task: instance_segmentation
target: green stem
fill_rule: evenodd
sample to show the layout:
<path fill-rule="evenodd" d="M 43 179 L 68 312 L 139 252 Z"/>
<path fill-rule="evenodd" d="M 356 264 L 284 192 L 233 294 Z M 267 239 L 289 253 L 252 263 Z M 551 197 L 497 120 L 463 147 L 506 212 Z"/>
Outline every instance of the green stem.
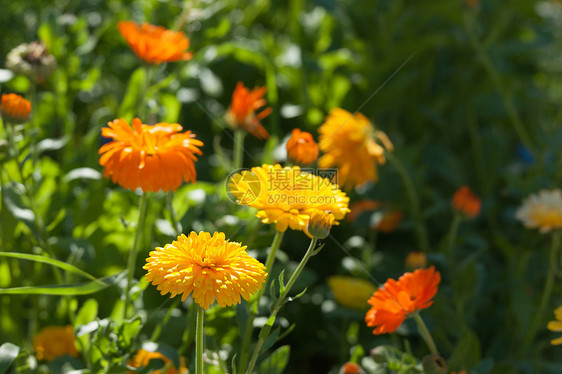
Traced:
<path fill-rule="evenodd" d="M 455 214 L 454 219 L 451 225 L 450 230 L 448 236 L 447 257 L 448 257 L 449 265 L 451 265 L 454 257 L 455 240 L 456 240 L 458 229 L 460 224 L 462 220 L 462 216 L 460 214 L 456 213 Z"/>
<path fill-rule="evenodd" d="M 37 125 L 37 107 L 38 103 L 37 86 L 36 82 L 32 80 L 30 85 L 31 89 L 31 117 L 29 122 L 31 129 L 30 154 L 31 154 L 32 165 L 35 166 L 37 163 L 38 156 L 37 151 L 37 140 L 39 128 Z"/>
<path fill-rule="evenodd" d="M 195 370 L 196 374 L 203 374 L 203 364 L 204 334 L 203 330 L 204 318 L 204 310 L 200 305 L 197 309 L 197 314 L 196 337 L 196 357 Z"/>
<path fill-rule="evenodd" d="M 501 97 L 506 111 L 515 130 L 521 141 L 529 150 L 534 151 L 534 146 L 530 136 L 521 119 L 508 91 L 503 83 L 501 78 L 492 61 L 486 52 L 485 48 L 475 35 L 472 26 L 472 21 L 465 17 L 465 29 L 470 42 L 475 51 L 476 51 L 481 62 Z"/>
<path fill-rule="evenodd" d="M 253 322 L 257 314 L 260 300 L 269 282 L 269 275 L 273 266 L 278 248 L 279 248 L 283 238 L 284 232 L 277 231 L 272 242 L 271 249 L 267 257 L 265 265 L 268 276 L 264 285 L 258 292 L 250 308 L 251 308 L 250 314 L 246 325 L 242 343 L 239 365 L 239 372 L 244 373 L 249 354 L 248 352 L 253 328 Z"/>
<path fill-rule="evenodd" d="M 522 345 L 522 349 L 528 347 L 533 341 L 541 322 L 542 321 L 550 300 L 554 283 L 556 268 L 556 262 L 560 245 L 560 238 L 561 232 L 555 232 L 552 237 L 549 260 L 549 268 L 544 288 L 538 308 L 534 318 Z"/>
<path fill-rule="evenodd" d="M 233 170 L 237 170 L 243 167 L 244 142 L 245 137 L 246 135 L 246 131 L 239 129 L 234 130 L 234 145 L 233 166 Z"/>
<path fill-rule="evenodd" d="M 166 201 L 166 205 L 168 210 L 170 214 L 170 222 L 174 230 L 176 236 L 177 236 L 181 235 L 182 231 L 182 227 L 177 220 L 173 206 L 173 200 L 174 192 L 172 191 L 168 191 L 167 194 Z"/>
<path fill-rule="evenodd" d="M 125 299 L 123 313 L 123 319 L 127 319 L 127 313 L 130 300 L 130 291 L 136 263 L 137 254 L 140 244 L 144 227 L 145 220 L 146 216 L 147 204 L 147 193 L 143 192 L 140 198 L 139 207 L 139 214 L 135 237 L 133 247 L 129 253 L 127 271 L 127 282 L 125 292 Z"/>
<path fill-rule="evenodd" d="M 416 321 L 419 331 L 426 343 L 431 353 L 434 354 L 439 355 L 439 353 L 434 342 L 432 337 L 423 320 L 419 314 L 419 312 L 414 312 L 413 316 Z"/>
<path fill-rule="evenodd" d="M 318 238 L 314 237 L 311 241 L 307 250 L 301 261 L 291 276 L 285 287 L 285 290 L 281 293 L 270 314 L 269 319 L 270 320 L 275 317 L 284 303 L 285 299 L 304 268 L 308 261 L 315 253 L 314 251 Z M 251 357 L 246 374 L 252 374 L 254 368 L 260 353 L 262 346 L 269 335 L 269 331 L 272 325 L 266 324 L 260 332 L 258 341 Z"/>
<path fill-rule="evenodd" d="M 413 218 L 415 222 L 417 236 L 418 240 L 419 250 L 427 254 L 429 247 L 428 238 L 420 208 L 419 199 L 414 186 L 412 179 L 403 165 L 392 153 L 388 152 L 387 151 L 386 156 L 390 163 L 395 167 L 403 182 L 410 201 Z"/>
<path fill-rule="evenodd" d="M 27 180 L 24 175 L 23 166 L 20 162 L 20 154 L 13 130 L 13 125 L 7 122 L 5 128 L 7 133 L 9 145 L 17 166 L 18 173 L 26 196 L 28 200 L 29 206 L 33 214 L 34 219 L 34 223 L 37 229 L 36 235 L 40 245 L 46 255 L 52 258 L 56 258 L 52 250 L 48 241 L 48 235 L 47 230 L 36 206 L 34 197 L 31 189 L 27 182 Z M 53 267 L 55 277 L 58 283 L 62 283 L 63 278 L 60 269 Z"/>

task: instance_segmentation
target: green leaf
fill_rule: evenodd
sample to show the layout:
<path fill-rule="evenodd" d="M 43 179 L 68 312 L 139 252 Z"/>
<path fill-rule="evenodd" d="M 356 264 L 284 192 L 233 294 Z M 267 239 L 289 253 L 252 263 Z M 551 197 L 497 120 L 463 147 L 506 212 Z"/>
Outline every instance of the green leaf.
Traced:
<path fill-rule="evenodd" d="M 290 346 L 284 345 L 276 350 L 259 365 L 258 373 L 263 374 L 281 374 L 285 368 L 288 362 L 290 353 Z"/>
<path fill-rule="evenodd" d="M 146 83 L 146 75 L 144 67 L 139 67 L 132 73 L 130 78 L 128 84 L 127 90 L 119 109 L 119 117 L 122 117 L 130 121 L 133 117 L 137 115 L 138 106 L 142 99 L 141 95 Z"/>
<path fill-rule="evenodd" d="M 20 350 L 19 347 L 11 343 L 7 342 L 0 346 L 0 374 L 5 374 L 8 370 L 11 365 L 18 355 Z"/>
<path fill-rule="evenodd" d="M 78 179 L 85 179 L 98 180 L 102 178 L 102 174 L 97 170 L 91 168 L 85 167 L 77 168 L 70 171 L 63 177 L 63 182 L 69 182 Z"/>
<path fill-rule="evenodd" d="M 69 272 L 81 275 L 94 281 L 98 283 L 103 286 L 107 286 L 101 281 L 95 277 L 78 268 L 73 265 L 58 260 L 43 256 L 19 253 L 9 252 L 0 252 L 0 256 L 15 258 L 23 260 L 28 260 L 37 262 L 44 263 L 57 267 Z"/>
<path fill-rule="evenodd" d="M 74 325 L 76 326 L 80 325 L 84 325 L 90 322 L 94 321 L 97 316 L 98 312 L 98 302 L 94 299 L 90 298 L 85 302 L 78 312 L 74 321 Z"/>
<path fill-rule="evenodd" d="M 279 276 L 280 292 L 281 295 L 285 292 L 286 288 L 284 281 L 284 273 L 285 269 L 284 269 L 280 272 Z"/>
<path fill-rule="evenodd" d="M 0 294 L 32 294 L 55 295 L 62 295 L 66 296 L 77 295 L 85 295 L 94 293 L 102 290 L 118 282 L 118 280 L 127 272 L 123 272 L 91 282 L 79 284 L 61 285 L 39 286 L 35 287 L 31 286 L 27 287 L 20 287 L 0 289 Z"/>
<path fill-rule="evenodd" d="M 46 151 L 53 151 L 62 149 L 68 142 L 71 138 L 70 136 L 64 136 L 64 137 L 57 139 L 48 138 L 41 141 L 37 144 L 37 152 L 40 154 Z"/>
<path fill-rule="evenodd" d="M 481 358 L 481 350 L 479 341 L 475 333 L 468 328 L 462 335 L 452 353 L 448 363 L 451 370 L 460 370 L 472 367 L 479 363 Z"/>

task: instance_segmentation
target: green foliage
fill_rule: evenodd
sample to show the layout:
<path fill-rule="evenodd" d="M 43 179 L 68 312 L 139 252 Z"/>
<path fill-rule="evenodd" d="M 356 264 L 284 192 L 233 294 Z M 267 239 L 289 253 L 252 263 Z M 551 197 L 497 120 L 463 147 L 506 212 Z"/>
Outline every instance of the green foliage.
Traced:
<path fill-rule="evenodd" d="M 31 122 L 13 127 L 20 155 L 18 160 L 8 144 L 6 122 L 0 128 L 0 340 L 0 348 L 0 373 L 87 370 L 94 372 L 126 372 L 128 361 L 141 346 L 161 352 L 179 367 L 181 356 L 193 371 L 194 313 L 190 302 L 170 302 L 144 280 L 143 264 L 150 251 L 189 231 L 221 231 L 248 246 L 249 253 L 264 262 L 275 231 L 258 222 L 254 210 L 239 207 L 230 200 L 224 185 L 232 166 L 233 135 L 224 118 L 236 83 L 267 87 L 266 102 L 274 111 L 261 122 L 272 136 L 265 142 L 246 136 L 244 166 L 283 162 L 283 143 L 294 127 L 310 132 L 318 139 L 317 129 L 334 106 L 362 113 L 392 140 L 401 169 L 390 163 L 378 166 L 379 181 L 348 192 L 352 203 L 371 198 L 404 212 L 404 221 L 391 233 L 376 232 L 371 227 L 380 212 L 363 212 L 355 222 L 343 220 L 324 243 L 326 248 L 309 261 L 279 313 L 270 319 L 270 310 L 304 252 L 308 239 L 300 232 L 287 232 L 271 274 L 270 286 L 258 306 L 251 343 L 252 348 L 264 323 L 267 332 L 256 369 L 258 373 L 338 372 L 345 361 L 358 362 L 367 373 L 420 372 L 427 349 L 410 319 L 392 334 L 374 336 L 364 322 L 365 310 L 351 310 L 337 303 L 325 280 L 338 273 L 372 279 L 377 286 L 406 272 L 405 255 L 419 248 L 419 222 L 427 232 L 429 264 L 437 267 L 443 277 L 433 305 L 421 314 L 450 370 L 474 373 L 560 373 L 559 350 L 548 342 L 557 336 L 545 328 L 554 308 L 562 303 L 559 263 L 550 300 L 543 314 L 537 312 L 549 267 L 550 236 L 523 229 L 513 214 L 523 198 L 542 189 L 556 188 L 562 181 L 562 157 L 560 51 L 561 8 L 557 1 L 468 1 L 435 0 L 430 3 L 397 0 L 239 1 L 23 1 L 6 2 L 0 14 L 0 92 L 17 92 L 34 102 Z M 136 318 L 123 320 L 123 292 L 127 257 L 132 247 L 138 214 L 138 196 L 104 178 L 97 151 L 105 141 L 99 130 L 111 120 L 140 116 L 145 123 L 178 122 L 205 143 L 197 163 L 198 181 L 168 193 L 151 194 L 131 293 Z M 151 66 L 141 63 L 117 31 L 116 22 L 130 19 L 182 30 L 190 36 L 192 60 Z M 254 304 L 252 298 L 235 308 L 210 307 L 206 315 L 206 356 L 209 373 L 232 372 L 240 354 L 238 350 Z M 9 51 L 20 43 L 41 39 L 58 63 L 52 75 L 41 83 L 8 71 L 3 64 Z M 80 358 L 62 357 L 48 364 L 33 359 L 32 337 L 45 325 L 74 325 Z M 463 220 L 451 241 L 451 197 L 455 190 L 465 183 L 482 199 L 482 213 L 473 220 Z M 400 172 L 409 176 L 420 207 L 418 218 Z M 162 361 L 155 360 L 138 373 L 162 368 Z"/>

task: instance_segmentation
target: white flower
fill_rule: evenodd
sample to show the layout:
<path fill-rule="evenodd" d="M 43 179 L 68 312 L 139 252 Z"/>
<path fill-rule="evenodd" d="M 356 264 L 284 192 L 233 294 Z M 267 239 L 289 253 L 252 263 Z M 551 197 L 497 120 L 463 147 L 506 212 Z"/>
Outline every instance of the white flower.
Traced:
<path fill-rule="evenodd" d="M 546 233 L 554 229 L 562 227 L 562 192 L 559 188 L 554 190 L 542 190 L 537 194 L 533 194 L 524 200 L 521 207 L 515 212 L 515 217 L 523 223 L 527 228 L 538 228 L 541 233 Z"/>

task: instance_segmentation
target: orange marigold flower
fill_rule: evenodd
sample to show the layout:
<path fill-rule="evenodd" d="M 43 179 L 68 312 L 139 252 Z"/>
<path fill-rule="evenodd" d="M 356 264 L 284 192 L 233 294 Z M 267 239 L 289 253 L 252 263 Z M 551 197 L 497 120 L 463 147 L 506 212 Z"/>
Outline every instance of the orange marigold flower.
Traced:
<path fill-rule="evenodd" d="M 269 115 L 273 110 L 269 107 L 257 114 L 254 112 L 265 105 L 266 101 L 263 97 L 267 91 L 267 87 L 257 87 L 250 91 L 244 86 L 242 82 L 238 82 L 233 94 L 231 105 L 226 115 L 226 119 L 230 126 L 235 129 L 242 129 L 247 131 L 259 139 L 267 139 L 269 134 L 259 121 Z"/>
<path fill-rule="evenodd" d="M 348 210 L 349 197 L 328 179 L 303 171 L 297 166 L 284 168 L 279 165 L 264 165 L 234 174 L 230 179 L 229 191 L 240 205 L 246 205 L 259 209 L 256 215 L 263 223 L 276 225 L 276 230 L 283 232 L 290 228 L 294 230 L 305 230 L 312 216 L 319 212 L 330 213 L 333 217 L 333 225 L 337 225 L 339 220 L 343 219 Z"/>
<path fill-rule="evenodd" d="M 183 32 L 169 30 L 163 27 L 144 23 L 139 26 L 136 22 L 130 21 L 122 21 L 118 23 L 118 29 L 134 52 L 139 58 L 150 64 L 158 64 L 166 62 L 171 62 L 191 59 L 192 53 L 186 51 L 189 47 L 190 41 Z"/>
<path fill-rule="evenodd" d="M 174 191 L 184 182 L 196 182 L 195 162 L 202 153 L 199 149 L 203 144 L 189 131 L 180 134 L 182 127 L 178 124 L 159 123 L 153 126 L 142 124 L 141 119 L 135 118 L 131 126 L 123 119 L 117 119 L 109 123 L 107 127 L 102 128 L 102 136 L 114 139 L 100 148 L 98 152 L 101 156 L 99 162 L 104 168 L 104 175 L 125 188 L 130 189 L 140 188 L 144 191 Z"/>
<path fill-rule="evenodd" d="M 144 349 L 139 349 L 133 358 L 129 360 L 128 365 L 135 368 L 141 368 L 146 366 L 154 359 L 163 361 L 166 366 L 171 360 L 159 352 L 151 352 Z M 177 369 L 173 366 L 167 370 L 164 373 L 160 370 L 156 370 L 150 372 L 154 374 L 187 374 L 188 370 L 185 365 L 181 357 L 180 369 Z M 129 374 L 136 373 L 133 371 L 128 371 Z"/>
<path fill-rule="evenodd" d="M 376 230 L 381 231 L 379 232 L 389 233 L 395 230 L 403 219 L 403 212 L 396 210 L 391 211 L 387 211 L 383 212 L 379 215 L 375 215 L 374 220 L 372 227 Z"/>
<path fill-rule="evenodd" d="M 363 371 L 359 365 L 355 363 L 351 362 L 347 362 L 342 366 L 340 370 L 340 374 L 359 374 L 363 373 Z"/>
<path fill-rule="evenodd" d="M 33 344 L 37 359 L 42 360 L 51 361 L 59 357 L 67 355 L 78 358 L 79 354 L 75 346 L 75 336 L 72 326 L 50 326 L 42 329 L 33 339 Z"/>
<path fill-rule="evenodd" d="M 436 271 L 433 266 L 428 269 L 420 269 L 416 270 L 412 273 L 406 273 L 397 280 L 388 279 L 383 287 L 374 292 L 368 302 L 372 306 L 367 313 L 365 319 L 368 327 L 375 327 L 373 334 L 393 333 L 402 323 L 408 315 L 417 311 L 428 307 L 433 303 L 432 299 L 437 292 L 437 287 L 441 279 L 440 273 Z"/>
<path fill-rule="evenodd" d="M 384 154 L 385 147 L 388 151 L 393 151 L 393 146 L 385 133 L 375 129 L 367 118 L 362 113 L 352 114 L 340 108 L 336 108 L 331 110 L 325 121 L 318 130 L 319 134 L 319 145 L 324 154 L 318 161 L 319 167 L 324 168 L 338 167 L 340 184 L 349 187 L 361 185 L 369 181 L 378 181 L 377 164 L 384 164 L 386 160 Z M 382 143 L 382 147 L 378 142 Z"/>
<path fill-rule="evenodd" d="M 455 193 L 452 200 L 452 205 L 454 209 L 469 218 L 473 218 L 477 216 L 480 212 L 481 206 L 481 200 L 470 190 L 468 186 L 461 186 Z"/>
<path fill-rule="evenodd" d="M 405 260 L 405 264 L 407 268 L 412 270 L 420 268 L 424 268 L 427 264 L 427 257 L 425 253 L 424 252 L 416 251 L 411 251 L 407 256 Z"/>
<path fill-rule="evenodd" d="M 547 233 L 554 229 L 562 228 L 562 190 L 558 189 L 552 190 L 542 190 L 537 194 L 533 194 L 524 200 L 521 207 L 516 210 L 515 217 L 518 219 L 528 228 L 538 228 L 541 233 Z"/>
<path fill-rule="evenodd" d="M 0 101 L 0 111 L 4 120 L 13 123 L 19 123 L 26 122 L 29 118 L 31 110 L 31 103 L 25 99 L 21 96 L 16 94 L 11 93 L 9 94 L 2 94 Z"/>
<path fill-rule="evenodd" d="M 148 282 L 152 282 L 163 295 L 170 293 L 170 298 L 182 293 L 182 302 L 193 292 L 193 300 L 206 310 L 215 299 L 221 307 L 240 303 L 240 296 L 247 300 L 262 287 L 267 275 L 264 265 L 246 253 L 246 247 L 238 243 L 225 240 L 225 234 L 216 232 L 211 236 L 209 232 L 191 233 L 187 236 L 182 235 L 172 242 L 151 252 L 143 269 L 147 270 L 146 278 Z"/>
<path fill-rule="evenodd" d="M 317 145 L 313 138 L 312 133 L 304 132 L 299 129 L 293 129 L 291 136 L 287 142 L 286 147 L 288 158 L 296 163 L 303 165 L 308 165 L 314 163 L 318 157 L 319 150 Z"/>
<path fill-rule="evenodd" d="M 560 306 L 554 310 L 555 318 L 557 320 L 548 322 L 547 327 L 550 331 L 557 332 L 562 332 L 562 306 Z M 562 344 L 562 337 L 560 337 L 555 339 L 551 340 L 551 344 L 554 345 L 558 345 Z"/>

